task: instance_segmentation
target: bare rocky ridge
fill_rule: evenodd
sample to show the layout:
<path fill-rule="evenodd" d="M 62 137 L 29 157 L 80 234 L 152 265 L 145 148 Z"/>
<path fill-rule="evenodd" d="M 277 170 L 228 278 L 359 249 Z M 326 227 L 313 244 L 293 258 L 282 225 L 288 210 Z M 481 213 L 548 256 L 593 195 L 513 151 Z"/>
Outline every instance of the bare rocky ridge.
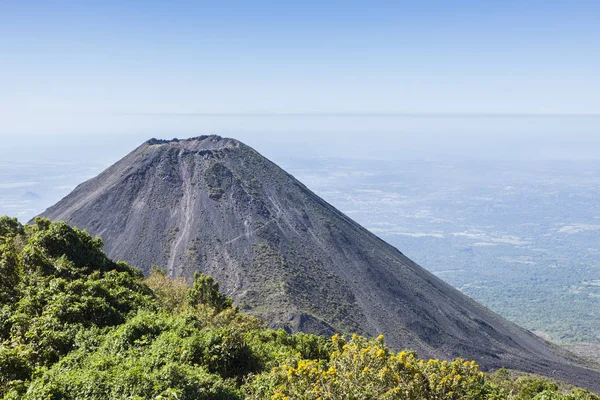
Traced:
<path fill-rule="evenodd" d="M 213 275 L 238 306 L 268 322 L 273 327 L 323 334 L 337 332 L 376 335 L 383 333 L 390 347 L 414 349 L 423 357 L 476 359 L 484 369 L 504 367 L 542 374 L 600 391 L 600 372 L 583 367 L 567 352 L 551 345 L 527 331 L 507 321 L 475 302 L 407 258 L 402 253 L 356 223 L 306 188 L 303 184 L 252 149 L 238 141 L 217 136 L 203 136 L 186 140 L 150 140 L 96 177 L 80 185 L 69 195 L 41 215 L 54 220 L 62 220 L 103 238 L 108 256 L 142 267 L 147 272 L 152 264 L 166 268 L 172 276 L 191 277 L 196 270 Z"/>

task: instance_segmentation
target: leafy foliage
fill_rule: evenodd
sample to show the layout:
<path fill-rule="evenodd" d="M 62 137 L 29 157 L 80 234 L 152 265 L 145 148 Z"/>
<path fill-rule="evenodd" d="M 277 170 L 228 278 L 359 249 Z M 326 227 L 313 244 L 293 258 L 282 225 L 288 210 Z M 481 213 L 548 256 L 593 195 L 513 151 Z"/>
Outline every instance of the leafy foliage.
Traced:
<path fill-rule="evenodd" d="M 11 218 L 7 216 L 0 216 L 0 236 L 5 237 L 13 237 L 19 234 L 24 234 L 24 228 L 22 224 L 15 218 Z"/>
<path fill-rule="evenodd" d="M 204 304 L 215 309 L 216 313 L 228 308 L 230 308 L 232 304 L 232 300 L 223 295 L 219 291 L 219 284 L 210 276 L 196 272 L 194 276 L 194 283 L 188 293 L 188 303 L 192 306 L 200 304 Z"/>
<path fill-rule="evenodd" d="M 383 335 L 372 341 L 355 335 L 348 342 L 338 335 L 332 337 L 333 349 L 328 360 L 299 360 L 292 365 L 285 365 L 278 367 L 256 379 L 250 387 L 251 399 L 272 398 L 276 399 L 295 398 L 315 399 L 320 398 L 373 399 L 483 399 L 486 392 L 483 373 L 479 372 L 476 364 L 458 359 L 452 362 L 435 360 L 424 361 L 418 359 L 414 353 L 401 352 L 397 354 L 392 353 L 383 345 Z"/>
<path fill-rule="evenodd" d="M 514 377 L 502 370 L 492 375 L 484 375 L 475 363 L 465 361 L 421 360 L 413 353 L 393 353 L 384 345 L 383 338 L 367 339 L 356 335 L 349 339 L 336 335 L 332 338 L 265 329 L 259 320 L 239 312 L 219 290 L 218 284 L 209 276 L 198 274 L 191 285 L 183 279 L 172 279 L 156 268 L 146 280 L 138 270 L 120 262 L 114 263 L 103 254 L 101 240 L 68 225 L 37 218 L 35 225 L 23 226 L 13 219 L 2 217 L 0 223 L 0 398 L 9 399 L 260 399 L 521 399 L 600 400 L 581 388 L 564 395 L 556 384 L 539 377 Z"/>

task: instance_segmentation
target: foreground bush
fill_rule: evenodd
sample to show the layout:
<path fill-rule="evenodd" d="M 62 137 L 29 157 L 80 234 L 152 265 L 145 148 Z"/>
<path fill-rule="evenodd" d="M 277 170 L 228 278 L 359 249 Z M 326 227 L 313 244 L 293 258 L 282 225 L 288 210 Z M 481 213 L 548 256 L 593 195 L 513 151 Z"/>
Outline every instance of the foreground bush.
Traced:
<path fill-rule="evenodd" d="M 372 341 L 355 335 L 347 342 L 341 337 L 337 335 L 332 338 L 333 348 L 328 360 L 299 360 L 290 365 L 284 365 L 258 377 L 248 386 L 250 398 L 257 399 L 271 398 L 276 399 L 415 399 L 479 399 L 487 395 L 484 374 L 479 371 L 475 362 L 468 362 L 458 359 L 452 362 L 433 360 L 427 362 L 418 359 L 414 353 L 401 352 L 397 354 L 392 353 L 384 345 L 382 336 Z"/>
<path fill-rule="evenodd" d="M 395 399 L 473 399 L 600 400 L 581 388 L 564 395 L 556 384 L 540 377 L 514 377 L 504 370 L 485 376 L 472 361 L 421 360 L 412 352 L 393 353 L 384 345 L 383 338 L 371 339 L 354 336 L 348 339 L 338 335 L 330 339 L 313 335 L 295 334 L 265 329 L 259 320 L 239 312 L 219 290 L 217 282 L 205 275 L 197 274 L 193 282 L 170 278 L 157 268 L 145 280 L 140 271 L 120 262 L 116 264 L 101 251 L 102 241 L 66 224 L 37 219 L 35 225 L 23 226 L 14 219 L 0 217 L 0 398 L 37 400 L 80 399 Z"/>

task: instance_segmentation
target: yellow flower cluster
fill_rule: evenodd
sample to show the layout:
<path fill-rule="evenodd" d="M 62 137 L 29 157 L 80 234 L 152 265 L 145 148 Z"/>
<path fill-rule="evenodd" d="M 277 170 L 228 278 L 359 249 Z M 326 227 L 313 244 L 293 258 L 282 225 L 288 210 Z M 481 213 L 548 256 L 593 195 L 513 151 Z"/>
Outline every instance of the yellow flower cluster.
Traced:
<path fill-rule="evenodd" d="M 414 353 L 405 351 L 395 354 L 383 345 L 383 336 L 370 340 L 354 335 L 348 342 L 341 335 L 336 335 L 331 339 L 334 349 L 329 360 L 297 360 L 294 365 L 285 365 L 274 369 L 271 373 L 273 388 L 270 398 L 279 400 L 290 399 L 387 399 L 400 399 L 415 400 L 420 399 L 445 400 L 477 398 L 477 389 L 483 387 L 484 377 L 475 362 L 469 362 L 458 359 L 451 362 L 436 360 L 425 361 L 418 359 Z"/>

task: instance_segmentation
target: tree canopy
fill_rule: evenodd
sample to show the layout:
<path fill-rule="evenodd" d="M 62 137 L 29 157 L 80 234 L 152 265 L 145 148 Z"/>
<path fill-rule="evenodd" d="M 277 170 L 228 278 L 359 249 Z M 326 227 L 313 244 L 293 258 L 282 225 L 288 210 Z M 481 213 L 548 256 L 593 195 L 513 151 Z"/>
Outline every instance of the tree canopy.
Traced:
<path fill-rule="evenodd" d="M 395 353 L 385 346 L 383 337 L 370 339 L 354 335 L 349 337 L 337 335 L 331 338 L 266 329 L 260 321 L 241 312 L 219 290 L 218 283 L 208 276 L 198 273 L 192 282 L 170 278 L 157 268 L 146 279 L 138 269 L 110 260 L 102 250 L 102 240 L 64 223 L 37 218 L 35 224 L 23 226 L 15 219 L 0 217 L 0 398 L 7 399 L 323 399 L 510 399 L 600 399 L 584 389 L 574 389 L 565 395 L 565 388 L 540 377 L 520 376 L 504 371 L 486 376 L 473 361 L 420 360 L 413 352 Z"/>

